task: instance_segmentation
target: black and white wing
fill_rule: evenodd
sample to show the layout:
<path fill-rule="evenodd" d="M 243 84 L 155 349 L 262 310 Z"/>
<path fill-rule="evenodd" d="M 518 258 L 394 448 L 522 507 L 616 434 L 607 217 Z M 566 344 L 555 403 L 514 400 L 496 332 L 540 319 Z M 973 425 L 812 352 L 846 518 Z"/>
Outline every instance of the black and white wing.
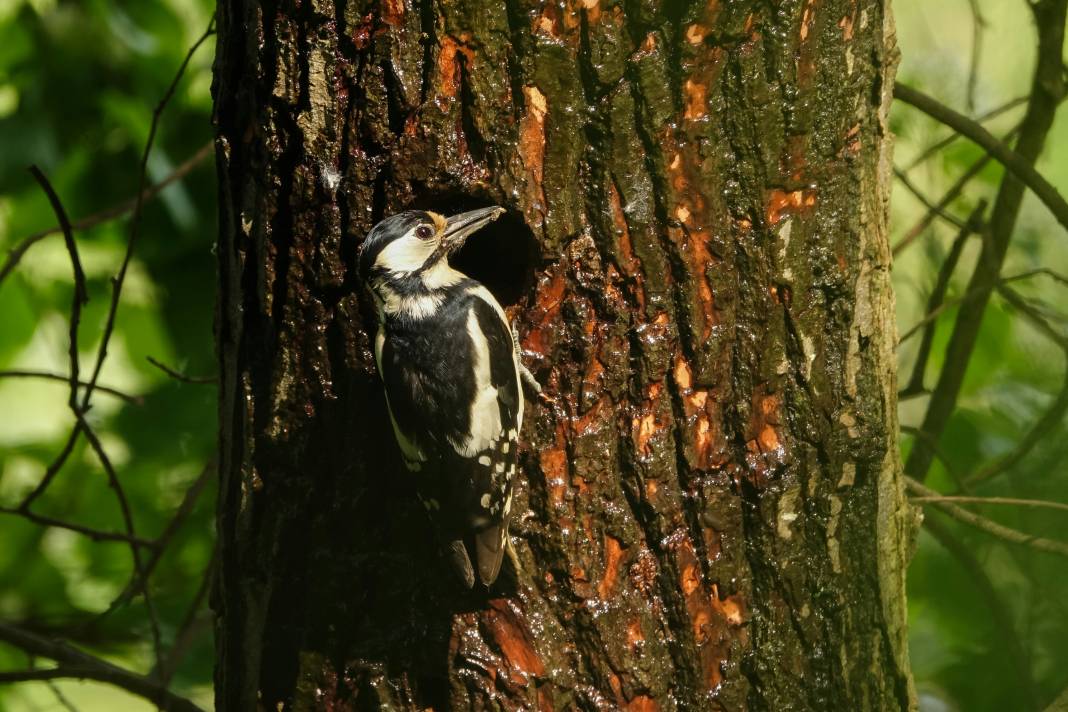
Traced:
<path fill-rule="evenodd" d="M 507 319 L 494 298 L 482 287 L 474 287 L 453 304 L 444 305 L 435 328 L 406 332 L 402 325 L 395 325 L 387 336 L 380 336 L 375 347 L 398 442 L 408 468 L 417 473 L 420 495 L 447 546 L 449 556 L 460 577 L 469 588 L 474 585 L 475 571 L 471 560 L 477 562 L 478 579 L 488 586 L 498 575 L 506 543 L 513 482 L 517 467 L 518 441 L 524 407 L 518 374 L 517 357 Z"/>
<path fill-rule="evenodd" d="M 506 544 L 514 478 L 517 470 L 518 442 L 523 412 L 523 394 L 520 387 L 515 352 L 510 328 L 501 308 L 484 289 L 485 295 L 476 294 L 468 322 L 468 331 L 475 349 L 474 367 L 477 396 L 472 407 L 471 430 L 468 440 L 458 452 L 468 461 L 465 467 L 470 488 L 468 499 L 474 536 L 474 546 L 480 578 L 487 585 L 497 578 Z"/>

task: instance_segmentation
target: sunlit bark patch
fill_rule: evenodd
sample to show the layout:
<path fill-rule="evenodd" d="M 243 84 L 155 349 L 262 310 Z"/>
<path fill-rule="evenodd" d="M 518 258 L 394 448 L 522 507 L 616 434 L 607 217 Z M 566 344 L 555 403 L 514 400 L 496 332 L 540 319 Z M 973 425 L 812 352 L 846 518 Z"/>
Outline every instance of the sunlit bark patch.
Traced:
<path fill-rule="evenodd" d="M 766 203 L 766 220 L 769 225 L 775 225 L 788 215 L 794 215 L 803 213 L 816 206 L 816 189 L 805 189 L 790 191 L 786 191 L 779 189 L 773 189 L 769 194 Z"/>
<path fill-rule="evenodd" d="M 520 122 L 520 136 L 518 150 L 527 174 L 529 185 L 534 204 L 540 208 L 537 212 L 544 220 L 544 213 L 547 208 L 543 185 L 546 136 L 546 117 L 548 113 L 548 105 L 546 97 L 536 86 L 529 85 L 522 87 L 527 111 Z"/>

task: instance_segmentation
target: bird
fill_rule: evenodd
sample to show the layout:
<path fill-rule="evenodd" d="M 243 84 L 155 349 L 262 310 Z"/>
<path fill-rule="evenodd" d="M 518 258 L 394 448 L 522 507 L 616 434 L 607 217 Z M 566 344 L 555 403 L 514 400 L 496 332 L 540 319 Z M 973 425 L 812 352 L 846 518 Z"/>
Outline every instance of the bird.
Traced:
<path fill-rule="evenodd" d="M 521 360 L 518 335 L 498 301 L 484 285 L 451 267 L 448 260 L 470 236 L 499 217 L 506 210 L 495 205 L 446 217 L 432 211 L 410 210 L 388 216 L 372 228 L 358 249 L 358 277 L 372 295 L 377 315 L 375 357 L 394 434 L 406 468 L 415 476 L 415 487 L 454 571 L 468 590 L 479 580 L 487 589 L 497 579 L 506 547 L 524 408 L 523 382 L 540 395 L 542 389 Z"/>

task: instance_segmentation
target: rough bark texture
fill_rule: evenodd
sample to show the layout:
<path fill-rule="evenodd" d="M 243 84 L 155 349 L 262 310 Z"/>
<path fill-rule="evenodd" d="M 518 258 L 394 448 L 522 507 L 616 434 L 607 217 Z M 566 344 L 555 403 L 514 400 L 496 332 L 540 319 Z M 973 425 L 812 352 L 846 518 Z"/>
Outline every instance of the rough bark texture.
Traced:
<path fill-rule="evenodd" d="M 895 447 L 894 326 L 886 230 L 889 146 L 885 117 L 895 56 L 889 11 L 879 0 L 747 0 L 695 2 L 368 0 L 224 0 L 220 5 L 215 97 L 221 194 L 219 345 L 222 377 L 217 701 L 219 709 L 288 709 L 899 710 L 912 705 L 905 640 L 904 571 L 910 530 Z M 351 269 L 361 236 L 382 216 L 412 205 L 448 212 L 491 204 L 511 211 L 467 246 L 458 265 L 495 291 L 518 324 L 530 365 L 556 403 L 528 409 L 513 538 L 519 562 L 488 595 L 463 593 L 437 553 L 393 442 L 368 343 L 374 315 Z"/>

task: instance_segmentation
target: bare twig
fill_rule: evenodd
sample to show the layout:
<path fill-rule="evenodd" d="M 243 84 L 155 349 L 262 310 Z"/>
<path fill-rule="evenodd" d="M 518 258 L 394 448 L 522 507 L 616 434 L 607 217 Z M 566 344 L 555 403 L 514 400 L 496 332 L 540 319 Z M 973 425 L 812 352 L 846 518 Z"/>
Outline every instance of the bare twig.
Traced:
<path fill-rule="evenodd" d="M 952 533 L 945 524 L 931 517 L 925 517 L 923 524 L 924 529 L 944 548 L 954 557 L 972 579 L 977 593 L 988 608 L 996 633 L 1000 636 L 1007 653 L 1007 667 L 1016 675 L 1016 688 L 1029 697 L 1033 697 L 1033 683 L 1029 668 L 1025 663 L 1026 659 L 1025 650 L 1008 609 L 982 565 L 970 548 Z"/>
<path fill-rule="evenodd" d="M 930 504 L 949 516 L 998 538 L 1011 543 L 1030 547 L 1040 551 L 1068 557 L 1068 543 L 1030 535 L 995 522 L 949 502 L 932 500 Z M 911 477 L 906 477 L 906 486 L 909 491 L 919 496 L 931 498 L 941 498 L 940 493 L 925 486 Z"/>
<path fill-rule="evenodd" d="M 141 160 L 137 192 L 132 208 L 133 217 L 131 221 L 130 234 L 124 259 L 119 272 L 113 280 L 112 294 L 105 329 L 100 343 L 92 376 L 85 384 L 80 411 L 87 411 L 92 394 L 96 388 L 114 326 L 122 286 L 131 259 L 144 200 L 148 197 L 145 186 L 148 159 L 162 112 L 172 96 L 194 53 L 199 47 L 214 31 L 214 15 L 206 31 L 192 46 L 164 95 L 154 110 L 149 135 Z M 19 511 L 27 513 L 32 502 L 42 495 L 66 462 L 83 430 L 83 422 L 79 419 L 73 427 L 70 435 L 62 450 L 48 467 L 40 483 L 20 504 Z M 6 271 L 0 274 L 1 279 Z"/>
<path fill-rule="evenodd" d="M 1061 347 L 1065 354 L 1066 360 L 1064 381 L 1060 390 L 1047 410 L 1023 437 L 1013 450 L 990 463 L 966 478 L 966 482 L 974 484 L 986 481 L 1010 469 L 1019 462 L 1041 441 L 1063 422 L 1063 418 L 1068 412 L 1068 340 L 1048 323 L 1034 308 L 1012 290 L 1002 285 L 998 291 L 1011 305 L 1020 310 L 1029 321 Z"/>
<path fill-rule="evenodd" d="M 900 336 L 898 346 L 913 337 L 923 326 L 928 326 L 947 309 L 966 303 L 970 300 L 990 291 L 992 285 L 980 285 L 971 289 L 958 297 L 943 301 Z M 1036 269 L 998 279 L 994 282 L 993 287 L 1001 291 L 1009 284 L 1014 282 L 1032 278 L 1039 275 L 1045 275 L 1049 271 L 1045 269 Z M 1055 336 L 1055 340 L 1060 343 L 1062 337 Z M 1049 333 L 1056 335 L 1055 331 L 1051 329 Z M 1018 301 L 1023 302 L 1022 298 L 1017 297 Z"/>
<path fill-rule="evenodd" d="M 212 583 L 218 563 L 218 548 L 216 547 L 206 568 L 200 586 L 196 592 L 176 635 L 172 646 L 167 657 L 160 666 L 157 676 L 163 684 L 168 684 L 176 672 L 181 662 L 196 639 L 203 632 L 205 620 L 200 615 Z"/>
<path fill-rule="evenodd" d="M 174 369 L 169 367 L 151 356 L 147 357 L 148 362 L 165 373 L 172 378 L 181 382 L 191 384 L 216 384 L 219 380 L 215 377 L 195 377 L 186 375 Z"/>
<path fill-rule="evenodd" d="M 82 307 L 88 302 L 85 274 L 82 267 L 70 222 L 61 201 L 46 176 L 35 166 L 31 166 L 29 170 L 44 191 L 50 202 L 64 236 L 65 245 L 69 255 L 72 267 L 74 284 L 69 331 L 69 382 L 70 386 L 69 405 L 72 410 L 78 411 L 79 362 L 78 335 Z"/>
<path fill-rule="evenodd" d="M 997 497 L 938 495 L 936 496 L 922 496 L 910 497 L 910 501 L 917 503 L 937 503 L 942 502 L 966 504 L 1001 505 L 1041 508 L 1047 508 L 1068 511 L 1068 504 L 1044 500 Z"/>
<path fill-rule="evenodd" d="M 932 144 L 922 151 L 905 167 L 904 171 L 909 172 L 933 156 L 941 152 L 962 136 L 959 132 L 953 131 L 947 136 Z M 977 117 L 976 121 L 984 121 L 994 118 L 1011 110 L 1027 102 L 1028 97 L 1024 96 L 1013 99 Z"/>
<path fill-rule="evenodd" d="M 968 218 L 965 224 L 956 237 L 947 256 L 941 266 L 925 310 L 928 315 L 933 314 L 942 308 L 952 275 L 968 238 L 979 230 L 987 205 L 986 200 L 981 200 Z M 898 397 L 903 397 L 924 391 L 924 378 L 935 332 L 935 324 L 933 319 L 926 325 L 909 382 Z M 900 340 L 905 341 L 907 335 Z"/>
<path fill-rule="evenodd" d="M 982 125 L 915 89 L 899 83 L 895 85 L 894 96 L 954 129 L 986 150 L 1029 188 L 1047 207 L 1063 227 L 1068 228 L 1068 204 L 1053 185 L 1033 167 L 1033 163 L 988 132 Z"/>
<path fill-rule="evenodd" d="M 982 40 L 986 22 L 980 11 L 977 0 L 968 0 L 973 22 L 973 33 L 967 89 L 967 106 L 970 113 L 974 113 L 975 107 L 975 96 L 979 72 L 979 65 L 982 54 Z"/>
<path fill-rule="evenodd" d="M 216 471 L 216 467 L 214 461 L 207 464 L 185 494 L 182 501 L 168 525 L 156 540 L 152 557 L 146 563 L 142 573 L 136 572 L 126 587 L 99 617 L 105 617 L 141 592 L 150 576 L 160 561 L 172 539 L 192 512 L 199 497 Z"/>
<path fill-rule="evenodd" d="M 37 655 L 57 661 L 59 667 L 45 670 L 35 669 L 0 675 L 0 682 L 19 682 L 27 680 L 51 680 L 63 678 L 90 679 L 110 684 L 150 701 L 167 712 L 202 712 L 200 708 L 187 699 L 174 694 L 157 681 L 125 669 L 59 641 L 53 640 L 5 623 L 0 623 L 0 640 L 33 655 Z"/>
<path fill-rule="evenodd" d="M 152 200 L 171 184 L 182 179 L 212 154 L 213 142 L 209 142 L 203 146 L 181 164 L 169 175 L 159 182 L 146 188 L 141 196 L 142 201 L 147 202 Z M 29 235 L 8 251 L 8 256 L 0 272 L 0 285 L 17 266 L 32 246 L 46 238 L 62 231 L 59 225 Z M 71 226 L 75 231 L 83 231 L 130 213 L 136 204 L 136 196 L 113 206 L 90 215 L 74 222 Z"/>
<path fill-rule="evenodd" d="M 1037 58 L 1027 111 L 1021 124 L 1020 137 L 1014 150 L 1009 149 L 977 124 L 916 91 L 899 85 L 894 94 L 939 118 L 979 143 L 1009 169 L 1002 178 L 989 223 L 988 239 L 984 243 L 967 288 L 968 294 L 977 289 L 981 292 L 963 305 L 957 314 L 945 354 L 944 363 L 927 406 L 921 428 L 938 442 L 955 408 L 967 366 L 977 341 L 983 315 L 1002 268 L 1015 228 L 1026 184 L 1047 204 L 1062 224 L 1068 226 L 1068 206 L 1057 192 L 1033 167 L 1044 147 L 1058 107 L 1065 94 L 1063 71 L 1064 26 L 1068 15 L 1068 0 L 1051 0 L 1031 5 L 1039 35 Z M 905 463 L 905 472 L 914 479 L 925 480 L 933 459 L 932 449 L 925 443 L 917 442 Z"/>
<path fill-rule="evenodd" d="M 77 420 L 63 447 L 56 457 L 49 465 L 37 486 L 25 497 L 18 507 L 19 511 L 27 512 L 34 501 L 42 495 L 66 462 L 73 450 L 81 433 L 81 422 Z"/>
<path fill-rule="evenodd" d="M 962 172 L 953 185 L 949 187 L 935 205 L 942 210 L 955 201 L 960 194 L 977 175 L 982 172 L 993 158 L 989 153 L 970 165 L 967 171 Z M 919 237 L 923 234 L 938 215 L 934 210 L 928 210 L 921 219 L 917 221 L 901 239 L 895 244 L 893 252 L 895 257 L 907 248 Z M 1007 141 L 1018 134 L 1020 128 L 1015 128 L 1008 132 L 1003 140 Z"/>
<path fill-rule="evenodd" d="M 903 184 L 910 193 L 926 207 L 928 211 L 941 218 L 959 229 L 965 229 L 966 223 L 950 213 L 942 206 L 932 203 L 922 191 L 915 185 L 904 171 L 895 167 L 894 172 L 895 177 Z"/>
<path fill-rule="evenodd" d="M 41 526 L 63 529 L 83 535 L 92 540 L 98 542 L 107 541 L 124 543 L 138 547 L 153 548 L 156 543 L 139 537 L 115 532 L 104 531 L 48 516 L 37 514 L 23 507 L 0 507 L 0 514 L 15 516 L 21 517 Z"/>
<path fill-rule="evenodd" d="M 85 435 L 107 475 L 110 487 L 114 490 L 122 515 L 127 536 L 133 538 L 136 534 L 130 506 L 120 481 L 107 453 L 93 430 L 79 412 L 78 417 Z M 150 625 L 157 662 L 162 659 L 163 652 L 158 617 L 147 585 L 142 590 Z M 147 579 L 139 547 L 131 544 L 130 548 L 135 571 L 142 580 Z"/>
<path fill-rule="evenodd" d="M 1065 351 L 1068 357 L 1068 338 L 1049 323 L 1045 315 L 1015 291 L 1008 287 L 1006 282 L 1002 281 L 998 286 L 998 293 L 1011 305 L 1022 313 L 1030 323 Z"/>
<path fill-rule="evenodd" d="M 0 370 L 0 378 L 27 378 L 48 380 L 69 383 L 69 378 L 61 374 L 43 371 L 24 369 L 14 369 L 10 370 Z M 144 401 L 143 397 L 131 395 L 112 387 L 97 385 L 97 391 L 113 396 L 133 405 L 143 405 Z M 85 381 L 78 381 L 79 386 L 87 385 Z"/>
<path fill-rule="evenodd" d="M 113 279 L 112 295 L 94 369 L 83 397 L 83 406 L 87 406 L 98 379 L 107 355 L 107 351 L 114 328 L 121 292 L 137 241 L 146 183 L 148 159 L 152 149 L 162 113 L 172 97 L 194 53 L 215 31 L 214 27 L 215 21 L 213 16 L 207 29 L 189 50 L 168 88 L 154 110 L 148 135 L 140 163 L 138 186 L 130 223 L 130 232 L 124 257 L 118 273 Z"/>
<path fill-rule="evenodd" d="M 946 471 L 957 486 L 959 491 L 964 492 L 969 492 L 968 487 L 966 482 L 961 478 L 960 474 L 950 459 L 941 449 L 938 442 L 933 439 L 929 434 L 916 427 L 907 425 L 901 425 L 900 429 L 902 433 L 909 434 L 923 441 L 931 448 L 934 453 L 936 458 L 942 463 Z"/>
<path fill-rule="evenodd" d="M 78 711 L 74 704 L 68 699 L 54 682 L 55 681 L 46 681 L 46 684 L 60 705 L 69 712 L 78 712 Z"/>

